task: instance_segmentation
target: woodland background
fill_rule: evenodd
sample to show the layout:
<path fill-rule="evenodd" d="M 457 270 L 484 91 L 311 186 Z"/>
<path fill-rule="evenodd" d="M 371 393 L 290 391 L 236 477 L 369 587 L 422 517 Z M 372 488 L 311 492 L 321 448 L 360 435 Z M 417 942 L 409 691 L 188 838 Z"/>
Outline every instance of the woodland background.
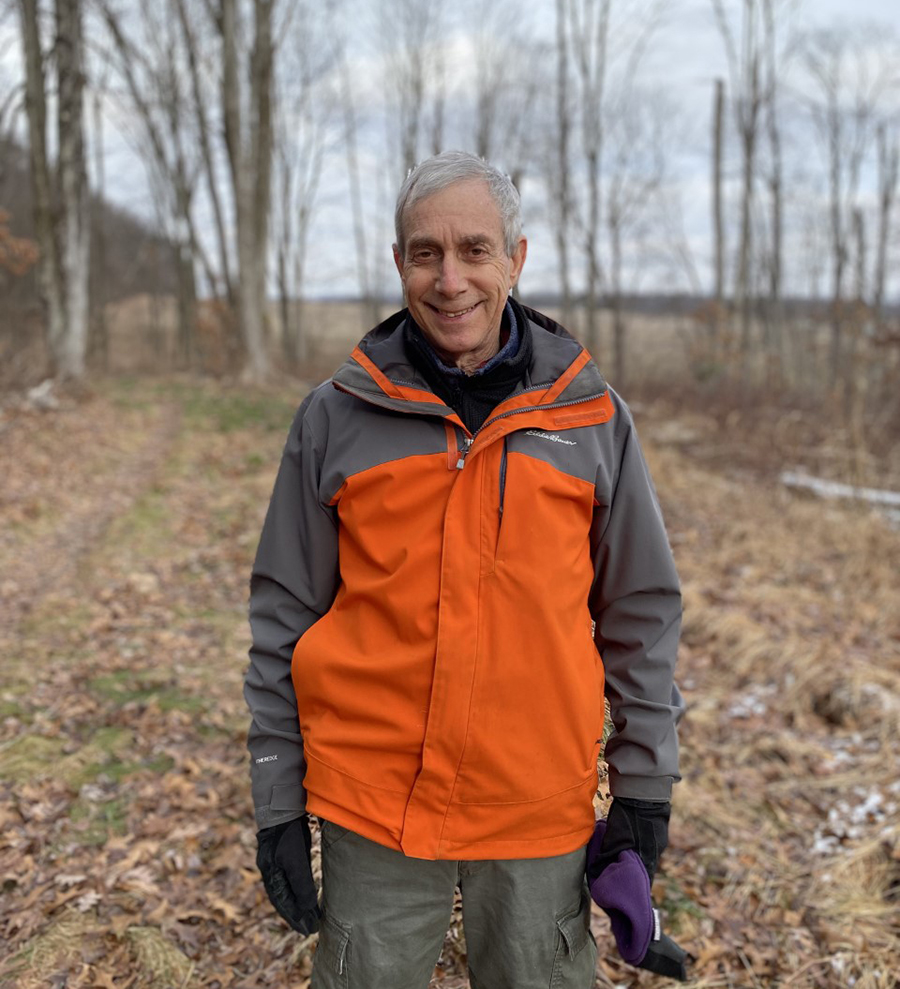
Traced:
<path fill-rule="evenodd" d="M 670 844 L 655 889 L 671 930 L 694 955 L 695 986 L 893 989 L 900 983 L 900 292 L 896 198 L 900 176 L 900 61 L 893 25 L 849 21 L 812 27 L 808 5 L 787 0 L 559 0 L 532 5 L 464 0 L 452 9 L 408 0 L 308 4 L 300 0 L 0 0 L 0 922 L 0 986 L 21 987 L 304 987 L 316 939 L 301 941 L 273 915 L 255 871 L 241 682 L 247 656 L 246 581 L 287 426 L 308 388 L 329 374 L 367 328 L 399 305 L 390 262 L 392 196 L 410 164 L 437 149 L 463 146 L 499 161 L 521 186 L 531 250 L 521 300 L 558 317 L 580 337 L 633 407 L 665 513 L 686 596 L 679 676 L 688 704 Z M 719 43 L 721 78 L 707 66 L 702 114 L 675 85 L 686 49 L 659 82 L 681 20 L 705 15 Z M 663 985 L 618 961 L 605 918 L 597 913 L 598 987 Z M 456 916 L 433 984 L 464 987 L 465 940 Z M 685 145 L 702 148 L 702 170 L 685 164 Z M 137 191 L 123 208 L 122 183 Z"/>

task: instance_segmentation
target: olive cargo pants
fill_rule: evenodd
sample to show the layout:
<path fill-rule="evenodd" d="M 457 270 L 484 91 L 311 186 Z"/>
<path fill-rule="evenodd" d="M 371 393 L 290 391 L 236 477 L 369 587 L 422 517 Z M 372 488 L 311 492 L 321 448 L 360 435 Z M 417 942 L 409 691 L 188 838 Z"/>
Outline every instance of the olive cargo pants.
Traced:
<path fill-rule="evenodd" d="M 543 859 L 467 861 L 432 861 L 410 858 L 324 820 L 322 826 L 323 916 L 310 989 L 427 989 L 451 919 L 455 887 L 461 891 L 471 989 L 593 989 L 597 950 L 589 928 L 590 902 L 584 877 L 586 850 Z"/>

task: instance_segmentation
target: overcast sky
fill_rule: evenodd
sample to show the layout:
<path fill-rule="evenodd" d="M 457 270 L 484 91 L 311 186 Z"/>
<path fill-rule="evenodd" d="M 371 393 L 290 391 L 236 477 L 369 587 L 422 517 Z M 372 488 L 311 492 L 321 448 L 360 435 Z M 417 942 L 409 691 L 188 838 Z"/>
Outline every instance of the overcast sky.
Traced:
<path fill-rule="evenodd" d="M 648 85 L 664 88 L 683 123 L 674 166 L 679 178 L 686 236 L 705 281 L 709 274 L 709 134 L 713 79 L 727 75 L 721 40 L 716 29 L 709 0 L 670 0 L 667 12 L 642 68 Z M 348 212 L 342 156 L 328 172 L 322 190 L 312 237 L 307 284 L 310 295 L 334 295 L 354 292 L 352 232 Z M 142 163 L 116 128 L 123 120 L 114 114 L 104 136 L 108 196 L 142 216 L 153 216 L 153 202 Z M 900 33 L 900 0 L 804 0 L 796 19 L 799 27 L 849 25 L 878 21 L 886 33 Z M 556 261 L 550 231 L 541 225 L 538 204 L 529 200 L 529 185 L 523 189 L 530 242 L 529 260 L 523 275 L 523 292 L 556 288 Z M 16 22 L 9 18 L 0 28 L 0 102 L 9 83 L 21 75 Z M 364 37 L 352 50 L 361 77 L 370 76 Z M 544 1 L 536 16 L 546 18 L 545 34 L 552 34 L 552 2 Z M 383 228 L 384 244 L 370 243 L 372 250 L 390 251 L 389 227 Z M 533 12 L 537 8 L 523 0 L 523 11 Z M 390 205 L 384 196 L 384 212 L 390 214 Z"/>

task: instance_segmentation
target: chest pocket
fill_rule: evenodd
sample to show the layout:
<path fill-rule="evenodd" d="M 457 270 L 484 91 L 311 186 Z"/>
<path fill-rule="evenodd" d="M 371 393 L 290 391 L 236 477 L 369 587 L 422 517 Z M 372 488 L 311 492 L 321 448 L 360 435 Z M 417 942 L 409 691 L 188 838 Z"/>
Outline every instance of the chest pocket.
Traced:
<path fill-rule="evenodd" d="M 481 481 L 481 574 L 487 576 L 504 567 L 517 567 L 534 579 L 548 580 L 559 567 L 563 573 L 589 566 L 589 536 L 594 504 L 594 485 L 561 470 L 553 464 L 515 450 L 507 439 L 490 450 L 491 455 L 484 458 Z"/>

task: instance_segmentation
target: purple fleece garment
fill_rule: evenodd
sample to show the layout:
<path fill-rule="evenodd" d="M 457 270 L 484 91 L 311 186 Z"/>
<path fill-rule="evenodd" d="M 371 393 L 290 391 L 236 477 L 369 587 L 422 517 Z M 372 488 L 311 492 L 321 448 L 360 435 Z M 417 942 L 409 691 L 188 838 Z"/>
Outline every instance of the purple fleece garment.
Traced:
<path fill-rule="evenodd" d="M 637 966 L 646 956 L 654 930 L 654 919 L 649 878 L 640 857 L 632 850 L 626 850 L 590 884 L 590 892 L 593 900 L 608 914 L 620 955 L 627 964 Z M 606 820 L 599 820 L 588 846 L 587 857 L 589 874 L 591 861 L 599 854 L 606 828 Z"/>

